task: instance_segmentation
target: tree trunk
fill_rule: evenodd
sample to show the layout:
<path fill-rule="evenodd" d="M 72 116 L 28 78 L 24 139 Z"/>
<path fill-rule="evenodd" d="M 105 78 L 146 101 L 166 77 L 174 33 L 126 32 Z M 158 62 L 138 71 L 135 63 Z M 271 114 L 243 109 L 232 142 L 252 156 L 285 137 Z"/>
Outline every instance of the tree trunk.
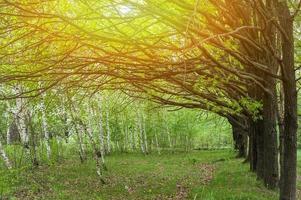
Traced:
<path fill-rule="evenodd" d="M 42 126 L 43 130 L 46 143 L 47 158 L 50 159 L 51 155 L 51 150 L 50 139 L 49 135 L 47 119 L 46 115 L 45 104 L 44 99 L 45 99 L 44 95 L 43 95 L 41 103 L 42 120 Z"/>
<path fill-rule="evenodd" d="M 136 147 L 136 145 L 135 132 L 136 131 L 132 130 L 132 128 L 130 128 L 129 132 L 130 130 L 131 144 L 132 151 L 135 151 Z"/>
<path fill-rule="evenodd" d="M 102 99 L 100 95 L 99 97 L 98 105 L 99 109 L 99 136 L 100 146 L 100 150 L 102 157 L 101 156 L 102 160 L 102 163 L 105 163 L 104 157 L 105 151 L 104 136 L 103 123 L 102 106 Z"/>
<path fill-rule="evenodd" d="M 274 94 L 265 94 L 264 101 L 263 117 L 264 129 L 264 139 L 263 137 L 264 143 L 264 182 L 267 188 L 274 189 L 278 186 L 279 175 L 278 174 L 279 167 L 278 166 L 278 151 L 276 123 L 277 114 L 276 113 L 276 94 L 274 81 L 275 80 L 271 79 L 267 81 L 271 84 L 270 91 Z"/>
<path fill-rule="evenodd" d="M 143 141 L 145 149 L 145 152 L 148 153 L 149 153 L 148 142 L 146 128 L 146 120 L 142 112 L 141 116 L 142 118 L 143 132 Z"/>
<path fill-rule="evenodd" d="M 161 153 L 160 152 L 160 148 L 158 138 L 157 133 L 155 133 L 155 138 L 156 146 L 159 156 Z"/>
<path fill-rule="evenodd" d="M 122 129 L 124 133 L 124 149 L 126 153 L 128 150 L 128 145 L 129 141 L 128 136 L 128 127 L 126 123 L 122 120 Z"/>
<path fill-rule="evenodd" d="M 278 120 L 279 136 L 279 146 L 280 162 L 280 166 L 282 166 L 284 165 L 283 160 L 283 152 L 284 134 L 284 102 L 284 98 L 282 82 L 280 86 L 279 97 L 278 112 L 277 116 Z M 279 184 L 281 188 L 282 187 L 281 185 L 282 183 L 280 178 L 280 180 Z"/>
<path fill-rule="evenodd" d="M 297 154 L 297 97 L 296 82 L 294 66 L 294 42 L 293 23 L 293 19 L 290 13 L 287 1 L 277 1 L 277 5 L 278 13 L 280 24 L 284 33 L 282 33 L 282 74 L 284 79 L 283 83 L 284 95 L 284 128 L 283 159 L 283 164 L 281 167 L 281 179 L 280 196 L 280 200 L 296 200 L 296 180 L 297 172 L 296 174 Z"/>
<path fill-rule="evenodd" d="M 32 165 L 34 166 L 38 166 L 39 164 L 39 162 L 37 152 L 37 140 L 36 135 L 33 124 L 32 119 L 32 114 L 31 112 L 28 118 L 28 120 L 29 134 L 31 138 L 30 139 L 31 143 L 30 147 L 31 146 Z"/>
<path fill-rule="evenodd" d="M 252 172 L 256 172 L 257 162 L 257 143 L 255 128 L 255 124 L 252 119 L 251 119 L 249 123 L 249 155 L 250 165 L 250 169 Z"/>
<path fill-rule="evenodd" d="M 246 158 L 247 156 L 246 152 L 247 148 L 247 143 L 246 141 L 247 133 L 239 127 L 233 124 L 232 125 L 232 131 L 234 143 L 234 147 L 238 152 L 237 157 L 240 158 Z"/>
<path fill-rule="evenodd" d="M 140 136 L 139 134 L 139 139 L 141 150 L 143 153 L 144 154 L 146 154 L 145 146 L 144 142 L 143 129 L 143 123 L 142 125 L 143 121 L 141 115 L 138 114 L 137 119 L 137 124 L 139 128 L 138 131 L 139 129 Z"/>
<path fill-rule="evenodd" d="M 11 140 L 10 129 L 10 125 L 11 123 L 8 117 L 7 118 L 7 126 L 6 135 L 6 139 L 7 145 L 9 145 L 13 142 Z"/>
<path fill-rule="evenodd" d="M 100 151 L 97 147 L 97 145 L 93 137 L 93 133 L 92 122 L 91 117 L 89 117 L 89 121 L 88 123 L 89 127 L 86 127 L 82 121 L 80 121 L 80 124 L 87 134 L 91 145 L 93 149 L 94 156 L 96 164 L 96 172 L 103 184 L 104 183 L 105 183 L 102 176 L 103 174 L 103 170 L 107 169 L 106 168 L 104 164 L 101 160 L 102 155 Z"/>
<path fill-rule="evenodd" d="M 83 141 L 83 136 L 85 129 L 84 131 L 83 127 L 75 122 L 77 124 L 74 124 L 76 131 L 79 147 L 79 153 L 81 162 L 84 163 L 84 160 L 85 162 L 87 158 L 85 148 Z"/>
<path fill-rule="evenodd" d="M 264 182 L 267 188 L 274 189 L 278 186 L 279 175 L 278 158 L 277 129 L 276 131 L 277 123 L 277 105 L 276 84 L 276 80 L 268 74 L 262 74 L 262 76 L 265 81 L 264 83 L 265 87 L 269 92 L 265 92 L 263 96 L 263 111 L 264 133 L 263 137 L 264 143 Z M 266 35 L 265 43 L 273 49 L 276 50 L 276 29 L 272 23 L 268 23 L 265 29 L 263 32 L 263 36 Z M 274 74 L 277 74 L 278 68 L 278 63 L 275 59 L 274 53 L 266 52 L 264 55 L 265 64 L 269 67 L 269 71 Z M 266 0 L 266 9 L 271 13 L 267 14 L 274 16 L 273 7 L 273 0 Z"/>
<path fill-rule="evenodd" d="M 107 152 L 110 153 L 111 153 L 111 132 L 110 128 L 109 115 L 109 111 L 108 102 L 105 104 L 107 105 L 106 112 L 106 122 L 107 138 Z"/>
<path fill-rule="evenodd" d="M 29 145 L 28 146 L 29 140 L 29 138 L 27 130 L 26 121 L 26 115 L 25 100 L 21 98 L 16 98 L 16 110 L 14 111 L 14 115 L 15 119 L 20 135 L 21 142 L 26 149 L 28 149 Z M 16 89 L 17 93 L 20 93 L 20 89 L 17 87 Z"/>
<path fill-rule="evenodd" d="M 168 124 L 166 124 L 166 133 L 167 131 L 168 140 L 169 148 L 170 148 L 174 147 L 172 145 L 171 137 L 169 129 Z"/>
<path fill-rule="evenodd" d="M 264 179 L 264 130 L 264 124 L 263 120 L 259 119 L 255 122 L 255 123 L 256 144 L 257 150 L 257 160 L 256 173 L 258 178 L 260 179 Z"/>
<path fill-rule="evenodd" d="M 7 108 L 6 107 L 7 111 L 5 114 L 7 122 L 6 121 L 7 126 L 6 139 L 6 141 L 8 145 L 12 143 L 10 132 L 10 126 L 13 120 L 11 120 L 10 113 L 8 112 L 12 112 L 11 107 L 8 100 L 7 102 L 6 100 Z"/>
<path fill-rule="evenodd" d="M 8 169 L 12 169 L 12 166 L 10 161 L 8 157 L 7 156 L 1 141 L 0 142 L 0 154 L 2 158 L 4 161 L 5 165 Z"/>

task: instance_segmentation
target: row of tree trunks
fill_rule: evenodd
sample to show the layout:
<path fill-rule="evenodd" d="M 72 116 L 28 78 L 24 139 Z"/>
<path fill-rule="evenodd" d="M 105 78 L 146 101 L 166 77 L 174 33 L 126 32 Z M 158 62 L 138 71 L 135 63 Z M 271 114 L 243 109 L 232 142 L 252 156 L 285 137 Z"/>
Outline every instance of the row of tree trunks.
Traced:
<path fill-rule="evenodd" d="M 250 170 L 256 172 L 258 178 L 262 180 L 267 187 L 273 189 L 278 186 L 279 178 L 278 153 L 277 124 L 277 105 L 276 84 L 276 80 L 267 73 L 264 73 L 252 67 L 246 67 L 247 72 L 255 75 L 261 79 L 264 86 L 265 90 L 260 89 L 255 83 L 250 83 L 248 87 L 248 95 L 252 98 L 262 103 L 263 107 L 260 111 L 260 117 L 255 120 L 253 116 L 249 116 L 247 125 L 248 133 L 247 132 L 249 142 L 248 149 L 249 154 L 246 159 L 250 161 Z M 275 60 L 273 52 L 267 49 L 264 51 L 259 53 L 256 49 L 249 48 L 248 44 L 243 41 L 241 41 L 240 51 L 244 54 L 248 55 L 253 58 L 269 67 L 269 73 L 277 74 L 278 64 Z M 264 31 L 260 34 L 254 34 L 254 32 L 249 30 L 245 30 L 244 34 L 250 36 L 255 41 L 265 46 L 267 46 L 271 49 L 274 49 L 276 45 L 275 32 L 275 28 L 271 23 L 267 23 Z M 246 9 L 245 11 L 249 17 L 244 19 L 244 25 L 253 25 L 253 23 L 259 26 L 266 22 L 260 18 L 253 20 L 251 19 L 259 13 L 254 12 L 254 16 Z M 265 5 L 268 9 L 269 13 L 267 15 L 272 13 L 271 4 L 270 0 L 267 0 Z"/>
<path fill-rule="evenodd" d="M 277 135 L 271 127 L 274 126 L 266 126 L 266 122 L 262 119 L 255 120 L 257 121 L 250 120 L 248 128 L 248 132 L 242 128 L 232 124 L 233 135 L 236 148 L 238 152 L 238 157 L 242 157 L 247 159 L 250 163 L 250 170 L 256 172 L 258 178 L 263 180 L 267 187 L 273 189 L 277 187 L 279 178 L 278 177 L 278 158 L 277 139 Z"/>
<path fill-rule="evenodd" d="M 256 172 L 259 179 L 262 179 L 267 187 L 273 189 L 278 186 L 279 177 L 278 156 L 277 132 L 276 129 L 276 118 L 275 99 L 270 96 L 264 100 L 264 104 L 262 114 L 262 118 L 255 120 L 251 119 L 248 123 L 248 132 L 242 128 L 232 123 L 233 136 L 235 144 L 235 147 L 238 151 L 238 157 L 243 157 L 250 161 L 250 170 Z"/>
<path fill-rule="evenodd" d="M 264 86 L 265 90 L 260 89 L 257 84 L 251 82 L 248 86 L 248 95 L 253 99 L 262 102 L 263 106 L 259 114 L 261 116 L 254 120 L 254 116 L 249 116 L 249 119 L 245 119 L 247 131 L 239 131 L 243 134 L 238 135 L 234 133 L 240 128 L 232 123 L 234 140 L 239 153 L 238 156 L 247 158 L 250 163 L 250 170 L 256 173 L 258 178 L 262 180 L 267 187 L 273 189 L 277 187 L 279 178 L 278 155 L 277 132 L 276 128 L 277 124 L 277 105 L 276 84 L 276 80 L 267 73 L 263 73 L 257 69 L 250 66 L 246 66 L 246 71 L 251 74 L 255 75 L 261 79 Z M 243 25 L 258 26 L 265 24 L 265 28 L 261 33 L 255 32 L 252 30 L 242 30 L 243 34 L 251 38 L 259 44 L 274 49 L 276 45 L 275 33 L 275 29 L 272 24 L 257 16 L 259 14 L 257 10 L 253 10 L 248 7 L 248 5 L 242 6 L 241 1 L 236 2 L 230 0 L 226 2 L 234 6 L 233 12 L 237 12 L 238 18 L 242 18 L 243 22 L 228 20 L 231 25 L 235 27 L 239 27 Z M 269 72 L 275 74 L 277 73 L 278 66 L 273 54 L 268 48 L 261 52 L 260 52 L 241 39 L 239 48 L 242 54 L 247 55 L 255 60 L 259 63 L 263 63 L 269 67 Z M 271 4 L 271 0 L 266 0 L 265 5 L 268 11 L 267 15 L 272 14 Z M 244 149 L 248 149 L 248 154 L 244 153 Z M 241 119 L 237 120 L 241 122 L 245 120 Z M 241 13 L 246 13 L 242 17 Z M 244 135 L 247 139 L 242 139 Z"/>

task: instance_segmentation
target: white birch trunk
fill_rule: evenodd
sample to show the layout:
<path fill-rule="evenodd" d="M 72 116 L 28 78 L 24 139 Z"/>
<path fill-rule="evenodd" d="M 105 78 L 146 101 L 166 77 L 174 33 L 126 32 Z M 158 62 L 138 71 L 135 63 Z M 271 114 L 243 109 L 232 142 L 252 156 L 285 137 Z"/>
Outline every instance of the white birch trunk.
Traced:
<path fill-rule="evenodd" d="M 98 155 L 98 151 L 97 146 L 93 138 L 93 131 L 91 117 L 89 117 L 89 123 L 88 121 L 89 127 L 87 128 L 87 132 L 90 142 L 92 145 L 94 151 L 96 164 L 96 171 L 99 177 L 102 178 L 102 170 L 100 157 L 103 155 Z"/>
<path fill-rule="evenodd" d="M 104 134 L 103 123 L 102 106 L 102 98 L 99 94 L 98 109 L 99 107 L 99 137 L 100 145 L 100 149 L 102 156 L 101 155 L 102 161 L 102 163 L 105 163 L 104 156 L 105 152 L 104 141 Z"/>
<path fill-rule="evenodd" d="M 85 129 L 83 127 L 80 122 L 80 120 L 77 115 L 81 112 L 80 111 L 76 104 L 75 106 L 71 98 L 71 106 L 70 113 L 72 121 L 73 127 L 73 128 L 75 131 L 77 137 L 77 141 L 79 146 L 79 153 L 81 161 L 81 162 L 85 162 L 83 161 L 86 160 L 86 156 L 85 149 L 83 142 L 83 134 L 85 133 Z M 68 122 L 68 117 L 67 120 Z"/>
<path fill-rule="evenodd" d="M 168 126 L 167 124 L 166 127 L 167 135 L 168 137 L 169 147 L 172 148 L 172 143 L 170 133 Z"/>
<path fill-rule="evenodd" d="M 171 148 L 174 146 L 172 144 L 170 132 L 168 124 L 168 120 L 165 121 L 165 119 L 163 122 L 165 126 L 167 136 L 169 147 Z M 163 113 L 163 117 L 166 119 L 168 119 L 165 113 Z"/>
<path fill-rule="evenodd" d="M 189 149 L 189 145 L 188 147 L 189 144 L 188 141 L 188 137 L 189 136 L 185 135 L 185 148 L 188 153 Z"/>
<path fill-rule="evenodd" d="M 4 161 L 5 165 L 8 169 L 12 169 L 12 166 L 10 161 L 8 157 L 5 152 L 4 148 L 0 140 L 0 154 L 2 158 Z"/>
<path fill-rule="evenodd" d="M 34 166 L 38 166 L 39 164 L 37 152 L 36 135 L 34 130 L 32 122 L 32 118 L 34 111 L 33 107 L 28 114 L 28 134 L 31 136 L 30 140 L 32 141 L 31 147 L 31 151 L 32 163 Z"/>
<path fill-rule="evenodd" d="M 130 138 L 131 144 L 131 146 L 133 152 L 136 148 L 135 143 L 135 135 L 133 130 L 132 129 L 128 130 L 130 131 L 130 136 L 131 140 Z"/>
<path fill-rule="evenodd" d="M 116 145 L 118 152 L 120 149 L 119 142 L 117 141 L 116 140 Z"/>
<path fill-rule="evenodd" d="M 82 126 L 77 124 L 76 123 L 77 128 L 76 129 L 78 130 L 76 130 L 78 137 L 79 146 L 80 150 L 81 161 L 84 162 L 82 161 L 86 160 L 85 148 L 83 142 L 83 136 L 84 130 Z"/>
<path fill-rule="evenodd" d="M 144 143 L 143 128 L 141 116 L 138 115 L 137 118 L 137 124 L 139 128 L 140 138 L 139 136 L 140 140 L 139 139 L 140 143 L 141 150 L 144 154 L 146 153 Z"/>
<path fill-rule="evenodd" d="M 133 142 L 134 148 L 136 151 L 138 147 L 139 149 L 139 131 L 140 133 L 139 129 L 139 126 L 137 126 L 138 124 L 136 125 L 134 122 L 133 129 L 133 134 L 132 132 L 133 136 Z"/>
<path fill-rule="evenodd" d="M 160 150 L 159 143 L 157 135 L 157 133 L 155 133 L 156 149 L 157 147 L 158 154 L 160 154 Z"/>
<path fill-rule="evenodd" d="M 65 124 L 64 128 L 63 132 L 64 130 L 64 138 L 66 142 L 68 142 L 68 138 L 70 131 L 70 121 L 68 117 L 68 114 L 66 110 L 65 103 L 66 103 L 65 100 L 64 96 L 62 96 L 61 101 L 62 102 L 61 105 L 61 116 L 64 120 Z M 67 135 L 66 133 L 67 131 Z"/>
<path fill-rule="evenodd" d="M 7 106 L 7 110 L 6 114 L 7 124 L 6 137 L 6 141 L 8 145 L 11 144 L 10 128 L 11 121 L 10 118 L 10 114 L 8 113 L 12 112 L 11 106 L 10 105 L 8 101 L 6 101 Z"/>
<path fill-rule="evenodd" d="M 46 146 L 47 158 L 49 159 L 51 156 L 50 138 L 48 127 L 47 119 L 46 115 L 45 106 L 44 97 L 45 99 L 44 93 L 42 98 L 41 105 L 42 121 L 42 128 L 43 130 L 46 143 L 45 142 Z"/>
<path fill-rule="evenodd" d="M 102 169 L 106 168 L 102 165 L 102 163 L 100 157 L 102 156 L 99 149 L 98 147 L 97 149 L 97 145 L 94 139 L 93 132 L 93 124 L 92 124 L 94 113 L 93 115 L 93 111 L 90 105 L 88 103 L 87 108 L 88 112 L 89 110 L 88 121 L 88 127 L 85 125 L 83 121 L 79 120 L 79 125 L 82 132 L 87 134 L 88 136 L 89 141 L 93 149 L 94 156 L 96 163 L 96 172 L 99 177 L 104 184 L 104 180 L 102 178 Z"/>
<path fill-rule="evenodd" d="M 124 136 L 123 145 L 123 150 L 125 151 L 129 150 L 127 149 L 128 145 L 128 132 L 127 125 L 125 125 L 123 118 L 121 121 L 121 129 Z"/>
<path fill-rule="evenodd" d="M 125 137 L 126 147 L 126 151 L 128 151 L 129 147 L 129 140 L 130 142 L 129 137 L 129 129 L 127 124 L 125 127 L 126 128 L 125 133 Z"/>
<path fill-rule="evenodd" d="M 10 121 L 7 117 L 7 123 L 6 138 L 7 144 L 10 145 L 11 143 L 10 128 Z"/>
<path fill-rule="evenodd" d="M 16 105 L 15 118 L 20 135 L 21 141 L 23 145 L 28 145 L 29 140 L 29 136 L 28 135 L 26 123 L 25 104 L 24 99 L 21 98 L 17 98 L 16 101 Z"/>
<path fill-rule="evenodd" d="M 106 116 L 106 121 L 107 137 L 107 152 L 110 153 L 111 151 L 111 133 L 109 119 L 109 112 L 108 103 L 107 101 Z"/>
<path fill-rule="evenodd" d="M 143 134 L 144 138 L 143 136 L 144 141 L 145 151 L 147 154 L 148 150 L 148 145 L 147 138 L 146 125 L 145 118 L 142 112 L 142 120 L 143 130 Z"/>

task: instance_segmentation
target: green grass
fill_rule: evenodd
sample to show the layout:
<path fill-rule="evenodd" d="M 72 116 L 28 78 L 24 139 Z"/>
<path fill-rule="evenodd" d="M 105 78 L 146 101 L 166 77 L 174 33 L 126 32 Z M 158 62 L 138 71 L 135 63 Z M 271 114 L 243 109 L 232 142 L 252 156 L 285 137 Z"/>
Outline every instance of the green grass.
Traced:
<path fill-rule="evenodd" d="M 106 185 L 102 185 L 95 172 L 95 165 L 93 161 L 81 164 L 76 157 L 72 157 L 59 164 L 43 166 L 33 170 L 29 168 L 9 171 L 0 171 L 0 189 L 3 199 L 73 199 L 79 199 L 88 200 L 93 199 L 118 200 L 171 199 L 169 200 L 186 199 L 213 200 L 276 200 L 278 197 L 277 191 L 270 191 L 265 189 L 253 173 L 249 172 L 248 164 L 242 164 L 242 160 L 236 159 L 234 153 L 227 150 L 221 151 L 198 151 L 187 153 L 170 153 L 166 152 L 161 155 L 153 154 L 146 156 L 139 154 L 114 154 L 106 158 L 108 170 L 105 174 Z M 297 164 L 301 169 L 301 162 Z M 299 153 L 299 160 L 301 161 L 301 155 Z M 301 182 L 299 181 L 299 188 L 301 188 Z"/>

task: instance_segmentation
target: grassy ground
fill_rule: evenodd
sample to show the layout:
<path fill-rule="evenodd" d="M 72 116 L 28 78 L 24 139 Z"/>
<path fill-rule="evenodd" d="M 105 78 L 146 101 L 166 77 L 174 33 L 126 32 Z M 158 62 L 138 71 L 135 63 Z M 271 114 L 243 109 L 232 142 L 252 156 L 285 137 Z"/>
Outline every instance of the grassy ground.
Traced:
<path fill-rule="evenodd" d="M 266 190 L 253 174 L 248 171 L 248 164 L 242 164 L 242 160 L 234 159 L 234 153 L 226 150 L 221 151 L 199 151 L 188 153 L 165 153 L 161 155 L 153 154 L 146 156 L 139 154 L 120 154 L 112 155 L 107 158 L 107 164 L 108 170 L 105 174 L 106 184 L 102 185 L 96 175 L 93 162 L 91 161 L 84 164 L 80 164 L 77 158 L 69 159 L 60 164 L 44 166 L 34 170 L 28 169 L 24 169 L 14 170 L 10 172 L 4 171 L 0 171 L 0 193 L 3 199 L 53 199 L 57 200 L 62 199 L 80 199 L 87 200 L 94 199 L 117 200 L 142 200 L 146 199 L 155 200 L 179 200 L 183 199 L 216 200 L 277 200 L 277 191 L 270 191 Z M 299 168 L 301 168 L 301 162 L 299 162 Z M 298 187 L 301 188 L 301 180 Z"/>

